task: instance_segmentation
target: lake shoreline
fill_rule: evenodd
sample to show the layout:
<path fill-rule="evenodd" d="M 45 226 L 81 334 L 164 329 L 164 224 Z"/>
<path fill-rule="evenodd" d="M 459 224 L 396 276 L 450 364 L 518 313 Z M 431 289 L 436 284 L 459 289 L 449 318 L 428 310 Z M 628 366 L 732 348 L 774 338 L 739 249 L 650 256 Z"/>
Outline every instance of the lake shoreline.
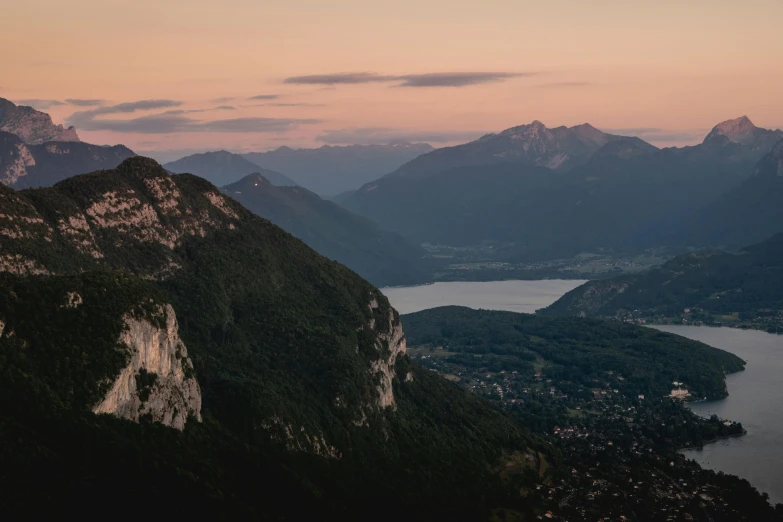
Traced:
<path fill-rule="evenodd" d="M 710 445 L 727 439 L 744 437 L 748 434 L 747 430 L 743 429 L 743 432 L 738 434 L 731 434 L 717 437 L 703 442 L 702 446 L 690 446 L 678 448 L 678 452 L 689 451 L 700 451 L 704 449 L 704 446 Z"/>

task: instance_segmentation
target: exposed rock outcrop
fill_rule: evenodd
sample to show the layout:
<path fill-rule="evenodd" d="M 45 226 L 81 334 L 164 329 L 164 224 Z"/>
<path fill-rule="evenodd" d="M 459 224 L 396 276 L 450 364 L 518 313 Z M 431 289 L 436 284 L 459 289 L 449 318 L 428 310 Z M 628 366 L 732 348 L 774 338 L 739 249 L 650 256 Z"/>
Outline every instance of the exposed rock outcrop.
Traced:
<path fill-rule="evenodd" d="M 126 330 L 121 334 L 119 342 L 127 346 L 130 352 L 130 362 L 121 372 L 102 401 L 93 408 L 94 413 L 106 413 L 137 422 L 143 416 L 148 416 L 154 421 L 180 430 L 184 427 L 190 415 L 201 421 L 201 392 L 184 344 L 178 336 L 178 327 L 173 308 L 167 305 L 158 309 L 159 316 L 148 318 L 137 318 L 125 315 Z"/>
<path fill-rule="evenodd" d="M 6 99 L 0 98 L 0 130 L 14 134 L 28 144 L 35 145 L 53 141 L 68 142 L 80 142 L 79 138 L 74 127 L 65 128 L 61 125 L 55 125 L 49 115 L 28 106 L 18 106 Z"/>
<path fill-rule="evenodd" d="M 398 314 L 390 307 L 388 318 L 388 323 L 379 329 L 376 340 L 376 348 L 380 353 L 380 357 L 372 362 L 370 371 L 378 381 L 377 388 L 378 396 L 377 405 L 381 408 L 396 407 L 393 391 L 393 380 L 395 376 L 395 364 L 398 357 L 407 353 L 406 341 Z M 373 299 L 369 305 L 371 309 L 378 309 L 377 300 Z M 374 321 L 370 323 L 370 328 L 376 328 Z"/>
<path fill-rule="evenodd" d="M 127 160 L 114 171 L 96 174 L 90 185 L 95 189 L 75 198 L 71 196 L 73 187 L 59 185 L 45 190 L 55 203 L 45 214 L 38 211 L 39 200 L 0 185 L 0 238 L 14 240 L 0 244 L 0 270 L 26 274 L 40 269 L 62 274 L 64 270 L 54 268 L 48 259 L 40 264 L 28 258 L 31 244 L 36 243 L 45 250 L 75 250 L 100 262 L 113 252 L 126 247 L 134 250 L 139 243 L 162 245 L 165 249 L 157 265 L 150 266 L 147 273 L 141 274 L 146 278 L 159 279 L 168 277 L 181 266 L 175 251 L 187 238 L 194 236 L 204 237 L 215 229 L 234 230 L 242 220 L 240 206 L 221 194 L 210 185 L 196 183 L 193 190 L 185 190 L 153 160 L 136 157 Z"/>

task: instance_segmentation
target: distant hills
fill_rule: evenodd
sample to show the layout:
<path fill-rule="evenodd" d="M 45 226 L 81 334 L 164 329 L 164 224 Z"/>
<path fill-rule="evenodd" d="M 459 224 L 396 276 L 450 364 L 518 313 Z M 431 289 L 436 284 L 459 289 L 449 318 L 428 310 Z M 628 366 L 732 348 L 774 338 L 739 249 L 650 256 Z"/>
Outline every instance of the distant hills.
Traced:
<path fill-rule="evenodd" d="M 284 174 L 263 168 L 249 161 L 240 155 L 224 151 L 217 151 L 191 155 L 172 162 L 164 164 L 165 168 L 174 173 L 191 173 L 203 178 L 217 185 L 222 185 L 232 183 L 249 174 L 260 173 L 270 182 L 274 185 L 285 186 L 293 186 L 298 184 Z"/>
<path fill-rule="evenodd" d="M 28 106 L 18 106 L 5 98 L 0 98 L 0 131 L 8 132 L 16 135 L 27 144 L 38 145 L 48 142 L 79 142 L 79 138 L 74 127 L 65 128 L 61 125 L 55 125 L 49 115 Z"/>
<path fill-rule="evenodd" d="M 589 282 L 568 293 L 549 307 L 538 312 L 547 315 L 559 315 L 628 318 L 648 318 L 655 317 L 713 324 L 717 322 L 728 324 L 783 324 L 783 241 L 783 233 L 743 249 L 736 253 L 712 250 L 691 253 L 674 258 L 660 268 L 644 274 L 618 277 L 614 279 Z"/>
<path fill-rule="evenodd" d="M 512 259 L 551 259 L 596 249 L 636 250 L 652 246 L 683 244 L 683 232 L 696 213 L 751 176 L 756 162 L 768 152 L 781 132 L 757 128 L 745 117 L 720 123 L 699 146 L 659 149 L 637 138 L 608 135 L 588 125 L 548 129 L 538 122 L 490 135 L 468 144 L 437 150 L 422 156 L 340 200 L 341 205 L 415 241 L 455 245 L 473 245 L 489 240 L 509 243 Z"/>
<path fill-rule="evenodd" d="M 324 146 L 313 149 L 295 149 L 288 147 L 283 147 L 267 152 L 260 152 L 244 154 L 245 158 L 262 167 L 286 173 L 300 185 L 323 196 L 332 196 L 351 190 L 356 190 L 364 184 L 392 171 L 420 155 L 432 151 L 433 147 L 425 143 L 410 143 L 403 141 L 394 141 L 384 145 L 372 145 Z"/>
<path fill-rule="evenodd" d="M 420 283 L 429 281 L 431 277 L 429 260 L 425 259 L 426 252 L 394 233 L 383 231 L 376 224 L 365 218 L 358 216 L 302 187 L 276 186 L 260 174 L 251 174 L 237 182 L 223 187 L 222 191 L 256 214 L 269 220 L 300 239 L 324 256 L 342 263 L 376 285 L 383 286 Z"/>

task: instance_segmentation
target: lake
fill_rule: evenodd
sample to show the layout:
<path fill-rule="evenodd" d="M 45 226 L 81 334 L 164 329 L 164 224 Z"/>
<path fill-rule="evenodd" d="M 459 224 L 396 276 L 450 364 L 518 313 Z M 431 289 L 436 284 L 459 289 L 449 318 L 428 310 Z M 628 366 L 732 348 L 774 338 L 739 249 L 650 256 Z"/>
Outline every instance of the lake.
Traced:
<path fill-rule="evenodd" d="M 574 280 L 554 280 L 518 281 L 467 282 L 445 282 L 409 287 L 389 287 L 381 289 L 395 309 L 402 314 L 415 312 L 440 306 L 457 305 L 477 309 L 503 310 L 526 313 L 533 313 L 538 309 L 548 306 L 569 291 L 583 284 L 586 281 Z"/>
<path fill-rule="evenodd" d="M 693 411 L 707 417 L 715 413 L 720 417 L 741 422 L 748 433 L 742 437 L 723 440 L 707 445 L 701 450 L 691 450 L 683 452 L 687 457 L 695 460 L 704 467 L 719 470 L 745 478 L 759 490 L 768 493 L 773 503 L 783 503 L 783 450 L 780 445 L 783 440 L 783 337 L 758 331 L 733 329 L 667 325 L 654 328 L 687 337 L 733 353 L 747 362 L 745 371 L 729 375 L 726 380 L 730 397 L 716 401 L 695 403 L 690 406 Z"/>
<path fill-rule="evenodd" d="M 721 328 L 667 325 L 655 328 L 687 337 L 733 353 L 747 361 L 746 370 L 727 376 L 727 385 L 730 396 L 723 400 L 691 404 L 692 411 L 704 416 L 716 414 L 720 417 L 741 422 L 749 434 L 742 437 L 729 439 L 706 445 L 703 450 L 688 450 L 684 454 L 700 463 L 703 467 L 719 470 L 745 478 L 759 490 L 768 493 L 773 503 L 783 503 L 783 451 L 780 446 L 783 439 L 783 337 L 758 331 Z M 462 282 L 437 283 L 423 286 L 386 288 L 381 290 L 400 313 L 410 313 L 439 306 L 456 305 L 478 308 L 530 313 L 547 306 L 583 282 L 567 280 L 544 280 L 538 281 Z"/>

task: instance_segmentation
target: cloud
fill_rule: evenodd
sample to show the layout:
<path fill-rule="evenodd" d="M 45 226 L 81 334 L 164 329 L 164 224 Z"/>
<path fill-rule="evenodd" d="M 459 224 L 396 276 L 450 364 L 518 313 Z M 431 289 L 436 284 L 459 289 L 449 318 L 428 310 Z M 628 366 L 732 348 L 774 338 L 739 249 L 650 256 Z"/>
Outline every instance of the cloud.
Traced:
<path fill-rule="evenodd" d="M 231 106 L 219 106 L 217 107 L 201 109 L 179 109 L 169 110 L 161 113 L 167 115 L 177 115 L 195 113 L 200 113 L 212 111 L 235 110 L 235 107 Z"/>
<path fill-rule="evenodd" d="M 395 141 L 438 143 L 444 143 L 465 142 L 474 140 L 487 133 L 478 131 L 413 131 L 381 127 L 366 127 L 362 128 L 353 128 L 334 130 L 326 130 L 316 137 L 317 141 L 333 145 L 358 144 L 384 144 Z"/>
<path fill-rule="evenodd" d="M 124 114 L 179 106 L 182 102 L 171 100 L 143 100 L 76 112 L 67 119 L 67 123 L 85 131 L 105 131 L 131 133 L 158 134 L 185 132 L 227 132 L 250 133 L 279 132 L 288 130 L 299 125 L 318 123 L 321 120 L 288 118 L 243 118 L 203 121 L 185 115 L 214 109 L 175 109 L 164 112 L 127 119 L 99 118 L 113 114 Z"/>
<path fill-rule="evenodd" d="M 98 116 L 117 114 L 123 114 L 181 106 L 182 102 L 173 100 L 157 99 L 122 103 L 117 105 L 102 107 L 84 111 L 78 111 L 74 113 L 66 119 L 67 124 L 75 126 L 81 130 L 91 131 L 94 130 L 114 130 L 122 127 L 132 120 L 104 120 L 98 119 Z M 142 117 L 135 120 L 142 120 L 139 125 L 143 128 L 147 128 L 145 122 L 152 118 L 174 117 L 174 114 L 164 114 L 159 115 Z"/>
<path fill-rule="evenodd" d="M 230 101 L 232 101 L 236 99 L 235 97 L 219 97 L 211 100 L 212 102 L 217 103 L 224 103 Z"/>
<path fill-rule="evenodd" d="M 532 87 L 546 89 L 550 88 L 561 88 L 574 87 L 582 87 L 592 85 L 588 82 L 576 81 L 572 81 L 570 82 L 554 82 L 535 85 Z"/>
<path fill-rule="evenodd" d="M 112 106 L 98 108 L 87 112 L 94 114 L 132 113 L 138 111 L 142 111 L 159 109 L 173 107 L 177 107 L 182 105 L 181 101 L 162 99 L 151 99 L 132 102 L 127 102 Z"/>
<path fill-rule="evenodd" d="M 274 118 L 249 117 L 212 121 L 198 124 L 199 132 L 238 132 L 242 133 L 265 132 L 279 132 L 288 130 L 299 125 L 320 123 L 323 121 L 316 119 Z"/>
<path fill-rule="evenodd" d="M 257 95 L 247 98 L 250 100 L 272 100 L 277 99 L 281 96 L 277 94 L 265 94 L 261 95 Z"/>
<path fill-rule="evenodd" d="M 453 72 L 449 73 L 431 73 L 400 76 L 396 78 L 403 81 L 397 86 L 402 87 L 460 87 L 488 83 L 500 82 L 511 78 L 534 75 L 535 73 L 486 72 L 485 72 Z"/>
<path fill-rule="evenodd" d="M 38 110 L 46 110 L 51 108 L 55 106 L 62 106 L 66 104 L 61 101 L 57 100 L 35 99 L 27 99 L 23 100 L 18 100 L 16 103 L 19 105 L 32 107 Z"/>
<path fill-rule="evenodd" d="M 70 98 L 63 101 L 58 100 L 38 99 L 32 99 L 20 100 L 16 103 L 20 105 L 27 105 L 39 110 L 46 110 L 56 106 L 62 106 L 71 105 L 81 107 L 91 107 L 103 105 L 106 101 L 95 99 L 74 99 Z"/>
<path fill-rule="evenodd" d="M 66 103 L 71 105 L 83 107 L 87 107 L 100 106 L 105 104 L 105 100 L 97 99 L 69 99 L 71 98 L 65 100 Z"/>
<path fill-rule="evenodd" d="M 531 76 L 537 73 L 529 72 L 522 73 L 508 72 L 443 72 L 402 75 L 383 75 L 373 72 L 346 72 L 330 74 L 299 76 L 285 78 L 282 82 L 291 84 L 324 85 L 382 83 L 395 83 L 397 87 L 461 87 L 480 84 L 498 82 L 517 77 Z"/>
<path fill-rule="evenodd" d="M 373 72 L 344 72 L 344 73 L 298 76 L 286 78 L 282 82 L 292 84 L 319 85 L 354 84 L 360 84 L 376 82 L 389 82 L 398 78 L 394 76 L 383 76 Z"/>

